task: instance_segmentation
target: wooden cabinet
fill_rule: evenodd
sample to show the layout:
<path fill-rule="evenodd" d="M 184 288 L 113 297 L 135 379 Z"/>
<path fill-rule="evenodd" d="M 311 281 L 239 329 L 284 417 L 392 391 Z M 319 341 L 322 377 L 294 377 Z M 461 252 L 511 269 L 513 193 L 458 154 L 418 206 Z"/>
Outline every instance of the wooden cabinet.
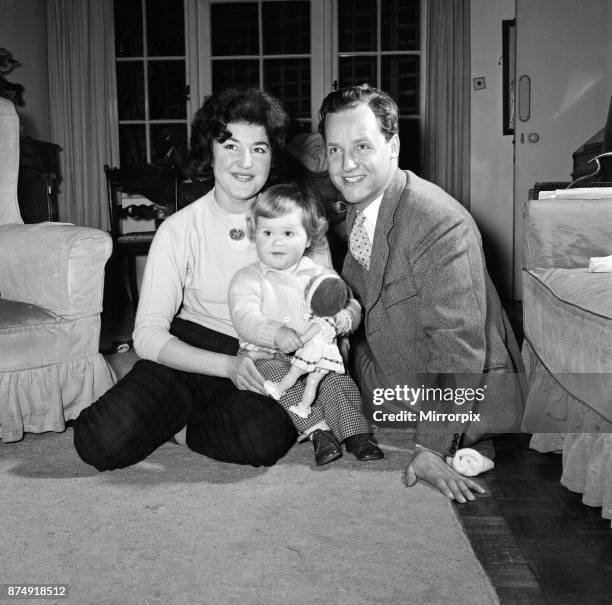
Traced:
<path fill-rule="evenodd" d="M 33 139 L 29 137 L 22 137 L 20 141 L 20 160 L 18 186 L 18 200 L 20 210 L 24 223 L 34 223 L 58 220 L 58 210 L 57 195 L 59 183 L 61 179 L 59 165 L 59 153 L 61 149 L 58 145 Z"/>

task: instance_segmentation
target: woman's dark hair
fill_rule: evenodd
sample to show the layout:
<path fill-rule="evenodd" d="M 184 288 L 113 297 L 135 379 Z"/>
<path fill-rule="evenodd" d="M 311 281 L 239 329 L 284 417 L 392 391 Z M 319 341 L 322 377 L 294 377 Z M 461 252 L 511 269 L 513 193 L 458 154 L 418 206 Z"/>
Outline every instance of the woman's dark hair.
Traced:
<path fill-rule="evenodd" d="M 212 160 L 213 141 L 225 142 L 231 135 L 227 127 L 228 123 L 239 122 L 262 126 L 265 130 L 271 146 L 272 159 L 270 180 L 278 173 L 278 164 L 281 159 L 289 118 L 280 101 L 265 91 L 253 88 L 229 88 L 207 98 L 196 114 L 191 127 L 190 149 L 186 171 L 192 180 L 203 181 L 213 181 Z"/>
<path fill-rule="evenodd" d="M 346 87 L 331 93 L 324 99 L 319 112 L 319 119 L 318 130 L 325 141 L 325 119 L 328 114 L 341 112 L 352 108 L 362 103 L 367 105 L 374 114 L 385 138 L 388 142 L 394 135 L 399 133 L 398 108 L 394 100 L 386 93 L 367 84 L 355 85 L 357 86 Z"/>

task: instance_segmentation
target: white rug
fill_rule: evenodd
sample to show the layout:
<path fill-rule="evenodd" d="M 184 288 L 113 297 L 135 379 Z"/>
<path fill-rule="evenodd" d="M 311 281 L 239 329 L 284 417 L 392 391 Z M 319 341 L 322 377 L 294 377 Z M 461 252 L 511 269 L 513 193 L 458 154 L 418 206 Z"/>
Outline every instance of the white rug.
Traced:
<path fill-rule="evenodd" d="M 297 445 L 275 468 L 258 469 L 214 462 L 171 443 L 163 446 L 143 462 L 127 470 L 99 473 L 82 463 L 72 448 L 72 430 L 62 434 L 29 435 L 17 444 L 0 444 L 0 492 L 2 496 L 2 558 L 0 564 L 0 583 L 69 583 L 70 600 L 56 603 L 95 604 L 297 604 L 487 604 L 498 603 L 497 596 L 475 556 L 449 502 L 442 495 L 422 485 L 407 490 L 400 478 L 406 452 L 399 432 L 379 434 L 387 458 L 383 462 L 357 463 L 351 455 L 318 470 L 313 464 L 310 444 Z"/>

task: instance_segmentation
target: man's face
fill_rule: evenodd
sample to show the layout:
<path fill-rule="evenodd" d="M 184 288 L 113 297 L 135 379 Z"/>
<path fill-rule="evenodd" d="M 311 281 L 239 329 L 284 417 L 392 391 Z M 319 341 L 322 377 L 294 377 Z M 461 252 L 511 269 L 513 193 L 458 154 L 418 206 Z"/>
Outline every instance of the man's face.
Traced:
<path fill-rule="evenodd" d="M 366 104 L 361 104 L 341 112 L 328 114 L 325 119 L 325 135 L 330 177 L 347 202 L 364 208 L 382 194 L 390 182 L 396 169 L 399 152 L 399 137 L 395 134 L 388 142 L 381 130 L 375 115 Z"/>

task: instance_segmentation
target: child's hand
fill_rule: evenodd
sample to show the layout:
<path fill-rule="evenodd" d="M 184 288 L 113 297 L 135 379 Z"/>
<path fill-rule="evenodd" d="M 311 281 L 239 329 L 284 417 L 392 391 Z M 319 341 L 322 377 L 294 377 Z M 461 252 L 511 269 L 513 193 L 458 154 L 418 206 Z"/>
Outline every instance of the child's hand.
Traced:
<path fill-rule="evenodd" d="M 283 326 L 281 326 L 274 335 L 274 342 L 277 348 L 282 352 L 286 354 L 291 353 L 303 346 L 303 343 L 300 337 L 293 329 Z"/>

